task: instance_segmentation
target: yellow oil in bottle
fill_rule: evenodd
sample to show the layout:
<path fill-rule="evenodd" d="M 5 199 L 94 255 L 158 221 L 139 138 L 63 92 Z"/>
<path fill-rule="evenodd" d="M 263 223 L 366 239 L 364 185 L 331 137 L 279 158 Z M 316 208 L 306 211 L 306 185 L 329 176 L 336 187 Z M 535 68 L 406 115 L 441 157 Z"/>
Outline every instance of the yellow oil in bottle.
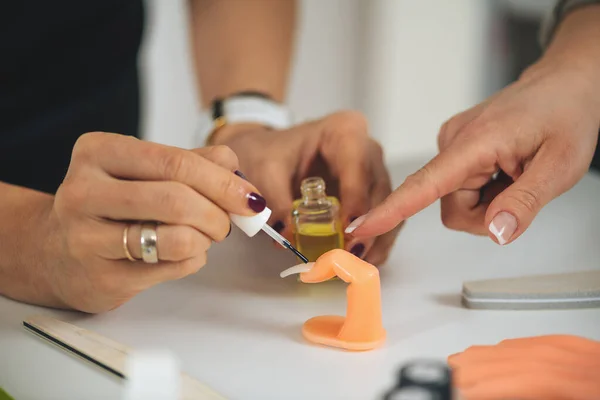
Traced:
<path fill-rule="evenodd" d="M 330 250 L 344 247 L 344 236 L 339 228 L 330 224 L 312 224 L 308 223 L 300 227 L 299 231 L 295 234 L 295 241 L 297 249 L 309 259 L 309 261 L 314 262 L 320 256 Z"/>
<path fill-rule="evenodd" d="M 292 215 L 295 247 L 313 263 L 318 257 L 330 250 L 344 247 L 344 234 L 339 216 L 340 204 L 337 198 L 326 195 L 324 179 L 317 177 L 313 177 L 303 180 L 301 186 L 302 198 L 294 200 Z"/>

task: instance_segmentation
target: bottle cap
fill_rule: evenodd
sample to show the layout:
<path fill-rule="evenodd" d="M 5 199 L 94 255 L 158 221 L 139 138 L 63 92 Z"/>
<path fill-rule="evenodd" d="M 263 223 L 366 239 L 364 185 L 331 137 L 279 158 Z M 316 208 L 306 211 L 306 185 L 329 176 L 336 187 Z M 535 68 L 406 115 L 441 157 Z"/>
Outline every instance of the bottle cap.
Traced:
<path fill-rule="evenodd" d="M 242 216 L 234 214 L 230 214 L 231 221 L 248 236 L 252 237 L 258 233 L 263 227 L 267 222 L 271 215 L 272 212 L 267 206 L 262 212 L 256 215 L 252 216 Z"/>
<path fill-rule="evenodd" d="M 425 388 L 414 386 L 416 387 L 407 387 L 399 389 L 395 389 L 385 397 L 385 400 L 437 400 L 437 396 L 429 390 Z"/>
<path fill-rule="evenodd" d="M 440 400 L 450 400 L 452 395 L 452 383 L 451 370 L 447 364 L 436 360 L 414 360 L 402 367 L 400 371 L 399 384 L 400 387 L 412 387 L 417 386 L 429 389 L 437 395 Z"/>

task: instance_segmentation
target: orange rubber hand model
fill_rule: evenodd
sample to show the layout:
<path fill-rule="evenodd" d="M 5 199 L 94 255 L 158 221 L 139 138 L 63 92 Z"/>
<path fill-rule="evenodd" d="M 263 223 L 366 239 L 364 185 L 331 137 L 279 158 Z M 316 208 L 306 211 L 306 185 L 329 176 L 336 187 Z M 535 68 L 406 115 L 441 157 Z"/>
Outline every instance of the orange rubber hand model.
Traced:
<path fill-rule="evenodd" d="M 464 400 L 503 400 L 508 399 L 531 400 L 587 400 L 600 399 L 600 342 L 569 335 L 550 335 L 506 340 L 492 346 L 473 346 L 463 352 L 449 356 L 448 361 L 453 371 L 454 383 Z"/>
<path fill-rule="evenodd" d="M 318 283 L 326 281 L 336 276 L 348 284 L 347 293 L 347 316 L 320 316 L 312 318 L 304 323 L 302 332 L 306 339 L 315 343 L 357 351 L 374 349 L 385 340 L 386 333 L 382 324 L 381 298 L 379 273 L 377 268 L 346 251 L 340 249 L 336 249 L 328 252 L 319 257 L 315 263 L 293 267 L 282 273 L 282 278 L 290 273 L 303 271 L 300 276 L 303 283 Z"/>

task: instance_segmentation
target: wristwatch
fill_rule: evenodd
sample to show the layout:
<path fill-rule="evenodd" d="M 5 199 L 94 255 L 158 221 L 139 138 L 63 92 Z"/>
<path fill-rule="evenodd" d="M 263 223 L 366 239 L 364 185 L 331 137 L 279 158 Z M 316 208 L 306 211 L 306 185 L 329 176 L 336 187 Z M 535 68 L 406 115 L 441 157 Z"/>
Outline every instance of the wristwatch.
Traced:
<path fill-rule="evenodd" d="M 222 127 L 229 124 L 250 123 L 257 123 L 273 129 L 288 129 L 292 124 L 292 119 L 291 114 L 288 108 L 265 95 L 257 92 L 240 92 L 224 98 L 220 98 L 216 99 L 212 102 L 210 110 L 203 110 L 200 114 L 197 137 L 199 145 L 210 145 L 213 137 L 218 131 Z"/>

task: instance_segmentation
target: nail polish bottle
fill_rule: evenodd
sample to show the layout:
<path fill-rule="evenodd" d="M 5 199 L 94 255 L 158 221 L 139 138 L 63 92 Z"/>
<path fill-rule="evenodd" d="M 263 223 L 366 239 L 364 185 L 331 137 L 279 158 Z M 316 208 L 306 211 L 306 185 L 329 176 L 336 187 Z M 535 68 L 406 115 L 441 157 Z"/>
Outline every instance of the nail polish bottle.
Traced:
<path fill-rule="evenodd" d="M 339 200 L 333 196 L 327 196 L 325 181 L 319 177 L 310 177 L 302 181 L 301 186 L 302 198 L 295 200 L 292 209 L 293 233 L 297 249 L 308 258 L 310 262 L 316 261 L 318 257 L 330 250 L 344 247 L 344 235 L 339 214 L 340 210 Z"/>

